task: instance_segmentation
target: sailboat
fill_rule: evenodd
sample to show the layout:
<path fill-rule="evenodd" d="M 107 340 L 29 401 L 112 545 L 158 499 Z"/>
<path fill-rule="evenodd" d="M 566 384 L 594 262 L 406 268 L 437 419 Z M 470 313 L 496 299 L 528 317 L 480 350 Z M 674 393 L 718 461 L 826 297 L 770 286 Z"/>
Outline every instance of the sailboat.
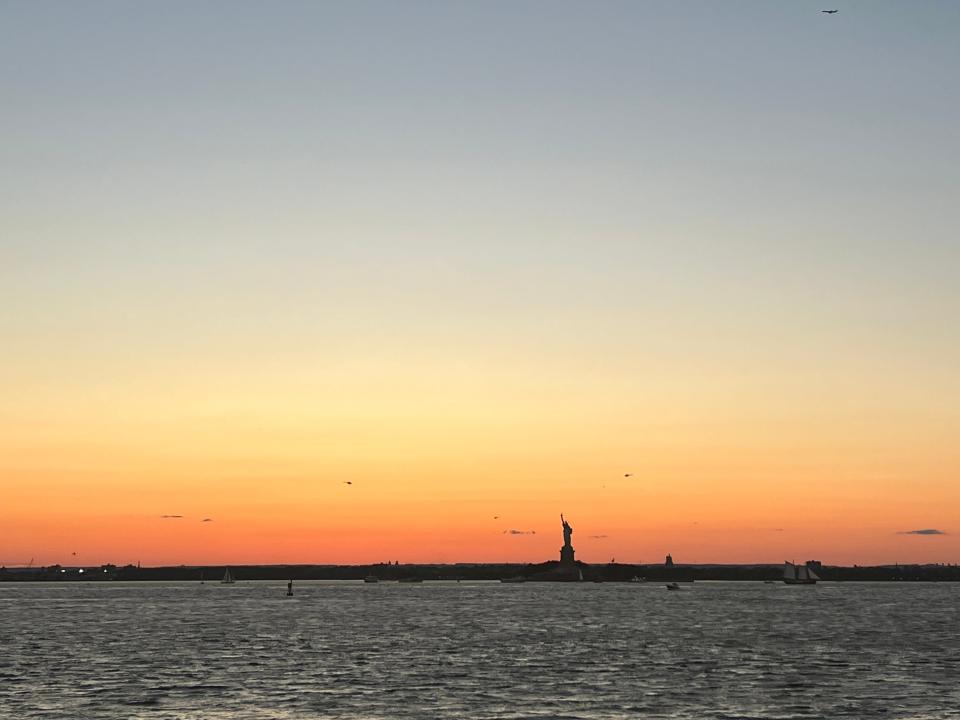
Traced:
<path fill-rule="evenodd" d="M 225 573 L 222 580 L 221 579 L 221 584 L 234 584 L 236 581 L 231 574 L 229 568 L 225 568 Z"/>
<path fill-rule="evenodd" d="M 798 585 L 814 585 L 820 578 L 806 565 L 796 565 L 790 562 L 784 562 L 784 568 L 783 581 L 785 584 Z"/>

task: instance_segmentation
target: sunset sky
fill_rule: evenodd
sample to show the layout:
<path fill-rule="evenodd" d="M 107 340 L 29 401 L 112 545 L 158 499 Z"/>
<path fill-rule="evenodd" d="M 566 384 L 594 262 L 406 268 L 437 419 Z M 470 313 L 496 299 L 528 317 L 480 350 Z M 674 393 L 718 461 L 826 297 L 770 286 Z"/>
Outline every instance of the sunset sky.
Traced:
<path fill-rule="evenodd" d="M 0 564 L 443 561 L 538 561 L 558 558 L 561 511 L 573 526 L 578 559 L 589 561 L 764 562 L 816 558 L 831 564 L 960 561 L 960 47 L 960 4 L 948 2 L 498 2 L 6 2 L 0 5 Z"/>

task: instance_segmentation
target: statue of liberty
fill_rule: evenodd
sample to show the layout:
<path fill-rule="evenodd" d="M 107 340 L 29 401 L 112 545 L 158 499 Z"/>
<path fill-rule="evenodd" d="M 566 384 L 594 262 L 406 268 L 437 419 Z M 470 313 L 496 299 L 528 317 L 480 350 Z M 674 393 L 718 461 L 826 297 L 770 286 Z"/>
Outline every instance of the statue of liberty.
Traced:
<path fill-rule="evenodd" d="M 571 543 L 571 537 L 573 533 L 573 528 L 564 518 L 561 513 L 561 518 L 564 540 L 564 545 L 561 549 L 560 554 L 560 562 L 564 565 L 574 565 L 574 550 Z"/>
<path fill-rule="evenodd" d="M 567 547 L 571 546 L 571 538 L 573 531 L 573 529 L 568 522 L 565 521 L 561 513 L 561 519 L 563 531 L 564 539 L 564 546 Z"/>

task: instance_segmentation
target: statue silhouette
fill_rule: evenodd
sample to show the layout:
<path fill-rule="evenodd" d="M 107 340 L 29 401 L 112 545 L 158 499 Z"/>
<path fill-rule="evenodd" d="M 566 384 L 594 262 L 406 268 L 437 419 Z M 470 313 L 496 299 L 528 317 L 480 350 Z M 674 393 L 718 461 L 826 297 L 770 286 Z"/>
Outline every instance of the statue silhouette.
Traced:
<path fill-rule="evenodd" d="M 564 540 L 564 544 L 560 551 L 560 561 L 563 566 L 573 566 L 575 562 L 575 552 L 571 543 L 571 537 L 573 532 L 573 528 L 564 518 L 561 513 L 561 518 Z"/>

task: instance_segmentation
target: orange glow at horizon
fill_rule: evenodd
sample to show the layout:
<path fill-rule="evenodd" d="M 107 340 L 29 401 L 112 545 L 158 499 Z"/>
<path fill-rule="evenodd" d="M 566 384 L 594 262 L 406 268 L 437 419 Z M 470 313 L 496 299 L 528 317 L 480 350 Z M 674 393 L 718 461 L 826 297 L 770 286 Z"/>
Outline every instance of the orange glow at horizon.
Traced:
<path fill-rule="evenodd" d="M 468 382 L 434 367 L 432 372 L 408 369 L 389 386 L 369 387 L 363 377 L 345 384 L 287 371 L 257 390 L 253 378 L 193 378 L 160 391 L 141 386 L 85 391 L 85 402 L 46 405 L 41 393 L 17 409 L 23 420 L 0 441 L 4 464 L 3 561 L 43 564 L 363 563 L 378 562 L 536 562 L 556 558 L 561 542 L 558 514 L 564 512 L 573 526 L 577 557 L 588 562 L 660 562 L 668 551 L 679 562 L 774 562 L 815 558 L 829 564 L 955 561 L 959 552 L 949 513 L 960 495 L 941 462 L 956 453 L 930 433 L 905 434 L 899 424 L 841 416 L 815 421 L 809 404 L 790 416 L 772 417 L 745 394 L 735 409 L 726 403 L 737 386 L 700 386 L 699 403 L 677 408 L 669 399 L 694 395 L 648 387 L 622 397 L 617 373 L 572 384 L 561 376 L 533 375 Z M 907 535 L 903 532 L 931 526 L 949 533 L 936 536 Z"/>

